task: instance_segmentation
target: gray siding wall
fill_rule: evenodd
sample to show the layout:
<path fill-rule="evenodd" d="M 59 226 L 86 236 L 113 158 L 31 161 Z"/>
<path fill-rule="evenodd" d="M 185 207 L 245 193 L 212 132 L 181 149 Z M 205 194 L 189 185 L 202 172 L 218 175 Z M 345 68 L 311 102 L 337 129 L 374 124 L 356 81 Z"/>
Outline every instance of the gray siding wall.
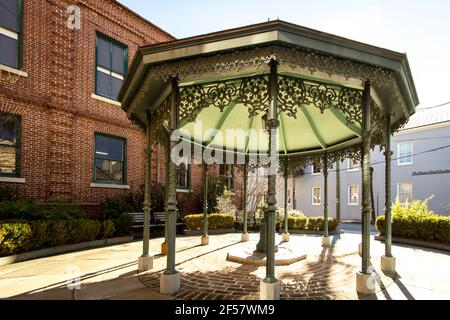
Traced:
<path fill-rule="evenodd" d="M 450 148 L 424 153 L 425 151 L 450 145 L 450 124 L 443 127 L 412 131 L 396 134 L 392 139 L 393 160 L 392 165 L 392 202 L 397 196 L 397 183 L 402 182 L 412 182 L 412 189 L 413 199 L 423 200 L 433 195 L 429 203 L 431 209 L 439 214 L 448 215 L 450 210 L 450 173 L 417 175 L 416 172 L 429 172 L 443 170 L 450 170 Z M 306 215 L 313 216 L 323 215 L 323 174 L 315 175 L 311 174 L 311 167 L 307 167 L 303 176 L 295 178 L 296 209 L 302 210 Z M 341 199 L 341 220 L 360 220 L 361 214 L 361 205 L 348 205 L 348 185 L 358 184 L 359 188 L 359 200 L 361 200 L 361 170 L 348 172 L 348 159 L 341 163 L 340 181 Z M 373 177 L 374 203 L 376 214 L 383 215 L 385 206 L 384 193 L 385 174 L 384 155 L 377 147 L 371 154 L 371 162 L 374 169 Z M 398 143 L 412 141 L 413 145 L 413 163 L 409 165 L 398 165 Z M 336 216 L 336 176 L 334 167 L 330 172 L 328 177 L 329 181 L 329 216 Z M 321 206 L 312 205 L 312 187 L 321 187 Z M 283 207 L 283 197 L 280 193 L 277 199 L 279 207 Z"/>

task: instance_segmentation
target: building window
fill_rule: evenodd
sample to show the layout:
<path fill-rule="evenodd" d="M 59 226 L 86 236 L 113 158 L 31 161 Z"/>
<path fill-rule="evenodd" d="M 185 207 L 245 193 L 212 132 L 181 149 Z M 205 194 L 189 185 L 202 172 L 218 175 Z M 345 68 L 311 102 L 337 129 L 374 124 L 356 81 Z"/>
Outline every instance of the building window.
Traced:
<path fill-rule="evenodd" d="M 94 178 L 95 182 L 108 183 L 123 184 L 125 181 L 125 148 L 126 140 L 123 138 L 110 136 L 102 134 L 95 134 L 95 171 Z"/>
<path fill-rule="evenodd" d="M 411 203 L 412 199 L 412 182 L 401 182 L 397 184 L 397 197 L 401 203 L 407 202 Z"/>
<path fill-rule="evenodd" d="M 0 63 L 7 66 L 18 69 L 20 68 L 20 54 L 21 32 L 22 0 L 0 0 L 0 7 Z"/>
<path fill-rule="evenodd" d="M 111 99 L 116 100 L 124 79 L 124 77 L 127 71 L 128 50 L 126 46 L 104 36 L 97 34 L 96 45 L 96 94 Z"/>
<path fill-rule="evenodd" d="M 321 203 L 321 188 L 319 187 L 313 187 L 312 190 L 312 205 L 320 205 Z"/>
<path fill-rule="evenodd" d="M 360 163 L 359 161 L 355 161 L 352 159 L 348 159 L 348 171 L 358 171 L 360 167 Z"/>
<path fill-rule="evenodd" d="M 190 185 L 190 165 L 183 162 L 177 167 L 177 189 L 189 189 Z"/>
<path fill-rule="evenodd" d="M 348 205 L 358 205 L 359 203 L 359 186 L 357 185 L 349 185 L 348 188 Z"/>
<path fill-rule="evenodd" d="M 311 166 L 311 171 L 312 175 L 317 175 L 321 173 L 320 167 L 312 165 Z"/>
<path fill-rule="evenodd" d="M 413 162 L 413 154 L 412 156 L 413 150 L 413 143 L 411 142 L 403 142 L 398 144 L 398 165 L 403 165 L 412 164 Z"/>
<path fill-rule="evenodd" d="M 223 165 L 219 165 L 219 176 L 221 177 L 225 187 L 230 191 L 234 192 L 234 166 L 230 164 L 229 165 L 225 164 L 221 164 Z"/>
<path fill-rule="evenodd" d="M 20 160 L 19 162 L 20 140 L 20 116 L 8 113 L 0 112 L 0 176 L 19 176 Z"/>

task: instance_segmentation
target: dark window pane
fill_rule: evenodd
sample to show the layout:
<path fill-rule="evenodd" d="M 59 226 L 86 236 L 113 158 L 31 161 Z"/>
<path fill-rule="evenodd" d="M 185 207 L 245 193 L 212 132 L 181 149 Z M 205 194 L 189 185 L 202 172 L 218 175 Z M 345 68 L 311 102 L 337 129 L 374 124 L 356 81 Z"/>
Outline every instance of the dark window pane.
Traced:
<path fill-rule="evenodd" d="M 96 94 L 97 94 L 108 97 L 110 96 L 109 91 L 109 84 L 110 78 L 111 76 L 107 74 L 100 71 L 97 71 L 97 88 Z"/>
<path fill-rule="evenodd" d="M 97 46 L 97 65 L 110 69 L 111 67 L 111 63 L 110 59 L 111 55 L 110 47 L 111 43 L 110 42 L 105 40 L 100 37 L 98 37 Z"/>
<path fill-rule="evenodd" d="M 15 39 L 9 37 L 2 34 L 0 34 L 0 64 L 6 65 L 14 68 L 18 68 L 18 41 Z"/>
<path fill-rule="evenodd" d="M 122 182 L 122 176 L 123 178 L 122 169 L 122 162 L 106 160 L 96 159 L 96 181 L 106 181 L 119 183 Z"/>
<path fill-rule="evenodd" d="M 7 28 L 8 29 L 18 32 L 18 18 L 19 20 L 18 13 L 18 0 L 0 0 L 0 25 Z"/>
<path fill-rule="evenodd" d="M 19 118 L 15 115 L 7 113 L 0 113 L 0 145 L 7 145 L 12 146 L 16 145 L 17 139 L 17 131 L 19 123 Z"/>
<path fill-rule="evenodd" d="M 112 71 L 113 71 L 120 74 L 125 74 L 125 56 L 124 54 L 125 50 L 123 47 L 113 44 L 112 45 Z"/>
<path fill-rule="evenodd" d="M 0 145 L 0 174 L 15 174 L 16 172 L 16 147 L 14 147 L 4 146 Z"/>
<path fill-rule="evenodd" d="M 124 141 L 121 139 L 99 135 L 95 135 L 95 142 L 96 146 L 95 153 L 95 164 L 96 168 L 95 179 L 97 181 L 106 181 L 120 183 L 118 182 L 123 182 L 123 167 Z"/>
<path fill-rule="evenodd" d="M 111 77 L 111 96 L 109 96 L 113 99 L 117 99 L 119 91 L 120 91 L 123 81 L 123 80 L 113 77 Z"/>

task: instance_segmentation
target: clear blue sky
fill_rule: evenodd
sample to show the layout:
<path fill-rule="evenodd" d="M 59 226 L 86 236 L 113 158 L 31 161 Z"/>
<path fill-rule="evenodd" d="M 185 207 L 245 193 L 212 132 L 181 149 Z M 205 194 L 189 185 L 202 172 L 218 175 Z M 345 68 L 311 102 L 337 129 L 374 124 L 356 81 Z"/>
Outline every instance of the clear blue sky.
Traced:
<path fill-rule="evenodd" d="M 387 0 L 377 1 L 361 0 L 357 1 L 285 0 L 167 0 L 163 1 L 145 0 L 120 0 L 120 2 L 178 38 L 191 36 L 265 21 L 276 18 L 322 31 L 393 50 L 407 53 L 421 104 L 420 107 L 426 107 L 450 101 L 450 19 L 450 0 Z"/>

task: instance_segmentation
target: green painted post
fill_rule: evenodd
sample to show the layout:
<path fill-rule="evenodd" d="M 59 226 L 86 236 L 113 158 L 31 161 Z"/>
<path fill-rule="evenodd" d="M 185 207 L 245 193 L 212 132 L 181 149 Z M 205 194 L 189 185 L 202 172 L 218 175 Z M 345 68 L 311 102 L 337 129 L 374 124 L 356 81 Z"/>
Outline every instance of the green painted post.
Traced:
<path fill-rule="evenodd" d="M 276 283 L 277 279 L 275 277 L 275 229 L 276 207 L 277 202 L 276 199 L 276 174 L 273 172 L 269 172 L 268 181 L 268 205 L 266 211 L 267 215 L 266 234 L 266 277 L 263 282 L 270 283 Z M 270 63 L 269 89 L 270 101 L 267 117 L 267 128 L 269 131 L 269 155 L 275 154 L 277 152 L 275 143 L 276 144 L 277 139 L 276 134 L 276 130 L 278 126 L 278 112 L 277 108 L 278 86 L 277 62 L 273 60 Z"/>
<path fill-rule="evenodd" d="M 288 232 L 288 168 L 287 161 L 285 161 L 284 180 L 284 232 L 287 236 Z"/>
<path fill-rule="evenodd" d="M 329 235 L 328 230 L 328 156 L 326 152 L 325 152 L 323 156 L 323 166 L 324 186 L 324 232 L 323 236 L 326 237 L 330 236 Z"/>
<path fill-rule="evenodd" d="M 391 145 L 391 123 L 390 114 L 386 114 L 385 117 L 385 257 L 392 257 L 392 249 L 391 251 L 392 243 L 392 224 L 391 207 L 391 157 L 392 153 L 390 143 Z"/>
<path fill-rule="evenodd" d="M 341 217 L 340 210 L 340 160 L 337 160 L 336 163 L 336 217 L 337 221 L 340 221 Z"/>
<path fill-rule="evenodd" d="M 151 146 L 151 116 L 149 112 L 147 114 L 146 143 L 146 147 L 145 168 L 145 187 L 144 204 L 143 208 L 144 212 L 144 218 L 143 241 L 143 252 L 142 256 L 144 257 L 148 256 L 149 252 L 149 246 L 150 224 L 151 200 L 150 194 L 151 190 L 151 157 L 152 153 Z"/>
<path fill-rule="evenodd" d="M 203 204 L 203 215 L 204 213 L 203 220 L 203 236 L 206 237 L 208 236 L 208 183 L 207 178 L 208 166 L 204 161 L 203 163 L 203 181 L 204 185 Z"/>
<path fill-rule="evenodd" d="M 176 165 L 171 159 L 169 154 L 169 158 L 167 161 L 169 168 L 169 183 L 167 187 L 168 196 L 167 199 L 167 211 L 168 221 L 166 221 L 168 230 L 167 242 L 168 246 L 167 263 L 167 268 L 164 274 L 169 275 L 178 273 L 175 268 L 176 224 L 177 209 L 176 188 Z M 171 107 L 170 130 L 171 135 L 179 127 L 178 114 L 179 113 L 178 106 L 178 97 L 179 95 L 178 80 L 172 77 Z M 172 151 L 178 143 L 178 141 L 170 139 L 170 150 Z"/>
<path fill-rule="evenodd" d="M 370 260 L 370 221 L 371 209 L 370 186 L 370 134 L 371 136 L 370 127 L 370 82 L 366 81 L 363 94 L 362 105 L 362 136 L 363 140 L 362 149 L 362 268 L 361 272 L 365 274 L 369 274 Z"/>
<path fill-rule="evenodd" d="M 246 156 L 245 160 L 243 178 L 244 178 L 243 185 L 243 219 L 243 234 L 247 234 L 248 232 L 248 222 L 247 205 L 248 195 L 247 191 L 248 185 L 248 159 Z"/>

